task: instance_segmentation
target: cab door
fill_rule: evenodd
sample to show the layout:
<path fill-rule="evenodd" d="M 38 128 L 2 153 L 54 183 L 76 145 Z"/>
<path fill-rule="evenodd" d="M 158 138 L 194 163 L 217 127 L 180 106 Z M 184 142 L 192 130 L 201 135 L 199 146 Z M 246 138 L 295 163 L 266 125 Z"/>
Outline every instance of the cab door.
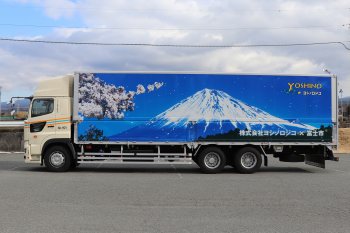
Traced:
<path fill-rule="evenodd" d="M 56 100 L 53 98 L 48 98 L 42 97 L 44 98 L 36 98 L 32 100 L 31 108 L 28 119 L 26 122 L 26 129 L 28 137 L 28 142 L 30 146 L 30 150 L 32 155 L 41 155 L 41 148 L 44 143 L 49 139 L 54 137 L 56 133 L 55 125 L 56 113 L 57 106 L 56 105 Z"/>

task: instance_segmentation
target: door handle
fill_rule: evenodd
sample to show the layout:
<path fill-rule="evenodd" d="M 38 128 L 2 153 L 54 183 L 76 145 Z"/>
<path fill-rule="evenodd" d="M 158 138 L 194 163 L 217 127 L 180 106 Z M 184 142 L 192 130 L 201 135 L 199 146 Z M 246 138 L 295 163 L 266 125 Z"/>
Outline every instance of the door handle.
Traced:
<path fill-rule="evenodd" d="M 48 126 L 48 128 L 54 128 L 54 126 Z"/>

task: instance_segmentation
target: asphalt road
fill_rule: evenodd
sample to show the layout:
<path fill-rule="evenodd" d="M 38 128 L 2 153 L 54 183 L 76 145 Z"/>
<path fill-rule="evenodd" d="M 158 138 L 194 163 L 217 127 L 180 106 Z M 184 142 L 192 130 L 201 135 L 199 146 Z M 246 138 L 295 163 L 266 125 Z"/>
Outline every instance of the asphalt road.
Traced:
<path fill-rule="evenodd" d="M 0 154 L 0 232 L 52 233 L 57 232 L 185 232 L 277 232 L 305 232 L 310 233 L 323 232 L 338 233 L 350 232 L 350 155 L 342 155 L 339 162 L 327 162 L 325 170 L 308 166 L 301 163 L 282 163 L 270 158 L 270 167 L 262 168 L 260 172 L 249 175 L 236 174 L 233 169 L 227 168 L 223 174 L 202 174 L 196 166 L 183 166 L 97 165 L 83 165 L 72 172 L 64 173 L 50 173 L 40 166 L 23 163 L 23 154 Z"/>

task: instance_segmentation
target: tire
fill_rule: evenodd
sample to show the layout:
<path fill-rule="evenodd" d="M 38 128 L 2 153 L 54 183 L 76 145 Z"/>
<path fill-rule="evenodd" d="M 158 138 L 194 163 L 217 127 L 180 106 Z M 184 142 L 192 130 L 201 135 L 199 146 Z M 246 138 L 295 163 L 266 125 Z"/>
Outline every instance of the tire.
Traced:
<path fill-rule="evenodd" d="M 72 160 L 71 164 L 70 169 L 74 169 L 78 167 L 79 165 L 81 165 L 76 162 L 73 162 Z"/>
<path fill-rule="evenodd" d="M 254 173 L 260 169 L 262 163 L 262 159 L 261 154 L 258 150 L 252 147 L 244 147 L 237 152 L 234 157 L 234 166 L 235 168 L 239 173 L 248 174 Z"/>
<path fill-rule="evenodd" d="M 222 150 L 216 147 L 208 147 L 202 151 L 198 157 L 196 162 L 201 169 L 204 173 L 213 174 L 221 172 L 224 168 L 226 164 L 226 157 Z"/>
<path fill-rule="evenodd" d="M 72 159 L 70 154 L 66 148 L 62 146 L 53 146 L 46 150 L 44 157 L 44 161 L 45 165 L 49 171 L 56 172 L 63 172 L 67 171 L 71 168 L 72 164 Z"/>

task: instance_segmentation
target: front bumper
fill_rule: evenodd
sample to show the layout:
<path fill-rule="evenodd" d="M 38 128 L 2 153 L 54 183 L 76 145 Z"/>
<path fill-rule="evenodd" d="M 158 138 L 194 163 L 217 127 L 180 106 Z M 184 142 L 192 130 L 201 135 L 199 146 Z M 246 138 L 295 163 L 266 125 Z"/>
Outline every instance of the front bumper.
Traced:
<path fill-rule="evenodd" d="M 41 155 L 32 155 L 31 152 L 30 144 L 26 141 L 24 143 L 24 157 L 25 163 L 30 163 L 41 164 Z"/>

